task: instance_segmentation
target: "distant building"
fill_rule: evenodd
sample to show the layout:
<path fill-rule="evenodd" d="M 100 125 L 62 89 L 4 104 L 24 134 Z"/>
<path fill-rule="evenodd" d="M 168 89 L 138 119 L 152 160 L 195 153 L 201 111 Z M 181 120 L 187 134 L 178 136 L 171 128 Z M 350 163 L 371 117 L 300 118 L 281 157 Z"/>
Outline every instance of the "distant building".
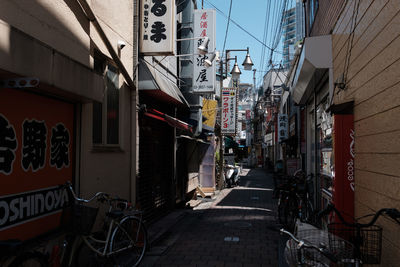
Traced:
<path fill-rule="evenodd" d="M 292 60 L 294 55 L 294 48 L 296 43 L 304 37 L 304 11 L 301 0 L 296 0 L 296 6 L 284 12 L 283 27 L 282 31 L 283 43 L 283 65 L 284 69 L 289 69 Z"/>

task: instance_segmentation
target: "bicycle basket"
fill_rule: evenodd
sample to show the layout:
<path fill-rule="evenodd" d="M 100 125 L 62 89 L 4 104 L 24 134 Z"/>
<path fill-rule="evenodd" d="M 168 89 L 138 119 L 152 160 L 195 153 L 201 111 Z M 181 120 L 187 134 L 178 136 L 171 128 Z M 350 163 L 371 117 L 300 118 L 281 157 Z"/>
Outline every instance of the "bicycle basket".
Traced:
<path fill-rule="evenodd" d="M 342 240 L 342 242 L 338 242 L 333 246 L 329 246 L 330 235 L 328 232 L 318 229 L 309 229 L 305 230 L 298 231 L 297 237 L 302 240 L 307 244 L 312 244 L 318 247 L 324 247 L 338 259 L 337 263 L 332 262 L 322 254 L 315 249 L 303 247 L 300 251 L 297 248 L 297 244 L 294 240 L 290 239 L 287 241 L 285 250 L 284 254 L 287 262 L 290 266 L 298 266 L 298 264 L 302 262 L 306 266 L 346 266 L 346 259 L 352 259 L 353 247 L 349 242 Z"/>
<path fill-rule="evenodd" d="M 340 223 L 333 223 L 328 226 L 329 232 L 332 233 L 330 243 L 338 242 L 336 240 L 337 238 L 344 239 L 348 241 L 353 244 L 356 249 L 359 243 L 360 249 L 360 257 L 363 264 L 380 264 L 381 259 L 382 241 L 382 227 L 375 225 L 365 228 L 361 228 L 359 238 L 357 235 L 357 229 L 354 227 L 349 227 Z"/>
<path fill-rule="evenodd" d="M 98 211 L 98 208 L 91 207 L 79 204 L 75 204 L 72 208 L 73 214 L 73 221 L 72 225 L 73 227 L 72 231 L 76 233 L 85 235 L 90 234 L 94 224 L 95 223 Z"/>

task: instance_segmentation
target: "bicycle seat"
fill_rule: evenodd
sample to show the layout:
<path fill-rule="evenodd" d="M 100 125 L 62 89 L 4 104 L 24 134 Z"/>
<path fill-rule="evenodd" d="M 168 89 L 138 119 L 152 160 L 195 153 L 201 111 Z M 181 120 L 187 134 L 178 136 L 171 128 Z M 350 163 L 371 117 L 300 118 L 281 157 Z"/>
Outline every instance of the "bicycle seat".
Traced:
<path fill-rule="evenodd" d="M 114 210 L 110 212 L 108 212 L 107 211 L 106 216 L 109 217 L 113 219 L 117 219 L 123 217 L 121 216 L 125 216 L 124 215 L 123 211 L 119 210 Z"/>
<path fill-rule="evenodd" d="M 15 239 L 10 239 L 8 240 L 4 240 L 0 241 L 0 255 L 6 255 L 13 252 L 14 251 L 23 243 L 19 240 Z"/>

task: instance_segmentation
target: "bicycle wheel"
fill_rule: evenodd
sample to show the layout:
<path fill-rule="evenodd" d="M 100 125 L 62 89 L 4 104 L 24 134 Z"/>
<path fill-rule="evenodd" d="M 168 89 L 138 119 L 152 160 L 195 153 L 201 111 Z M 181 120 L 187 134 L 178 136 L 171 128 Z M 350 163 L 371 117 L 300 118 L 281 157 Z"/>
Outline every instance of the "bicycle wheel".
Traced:
<path fill-rule="evenodd" d="M 25 252 L 14 259 L 12 263 L 8 266 L 11 267 L 45 267 L 49 266 L 48 263 L 48 258 L 43 254 L 39 252 Z"/>
<path fill-rule="evenodd" d="M 111 241 L 110 250 L 113 252 L 132 246 L 130 248 L 122 251 L 118 253 L 114 258 L 116 264 L 126 266 L 138 266 L 144 255 L 146 250 L 147 244 L 147 233 L 143 223 L 142 223 L 140 219 L 134 216 L 126 216 L 120 221 L 120 225 L 116 227 L 112 234 Z"/>
<path fill-rule="evenodd" d="M 286 223 L 285 219 L 286 219 L 285 215 L 286 203 L 286 196 L 281 194 L 278 200 L 278 219 L 279 223 L 285 225 Z"/>
<path fill-rule="evenodd" d="M 286 201 L 286 203 L 284 213 L 285 215 L 284 224 L 289 231 L 293 232 L 294 228 L 295 228 L 296 220 L 298 216 L 298 205 L 297 201 L 294 197 L 290 197 L 289 195 L 289 197 Z"/>

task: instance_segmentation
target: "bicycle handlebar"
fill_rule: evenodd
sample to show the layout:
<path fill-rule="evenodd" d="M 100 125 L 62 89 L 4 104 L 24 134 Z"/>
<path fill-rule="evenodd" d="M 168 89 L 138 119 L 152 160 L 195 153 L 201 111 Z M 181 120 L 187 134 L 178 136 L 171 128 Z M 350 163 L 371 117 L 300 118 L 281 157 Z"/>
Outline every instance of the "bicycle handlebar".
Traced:
<path fill-rule="evenodd" d="M 88 199 L 80 198 L 77 196 L 72 187 L 72 184 L 68 181 L 67 181 L 64 186 L 70 191 L 74 199 L 79 202 L 88 203 L 94 200 L 95 199 L 100 199 L 98 198 L 107 199 L 109 198 L 109 195 L 107 193 L 101 192 L 97 192 L 95 195 Z"/>
<path fill-rule="evenodd" d="M 318 213 L 318 219 L 321 219 L 321 217 L 326 215 L 334 211 L 337 215 L 341 222 L 345 225 L 350 227 L 363 228 L 369 227 L 375 224 L 375 223 L 379 217 L 380 216 L 384 213 L 391 217 L 395 221 L 400 224 L 400 213 L 397 209 L 391 208 L 384 208 L 377 211 L 374 216 L 371 220 L 370 222 L 364 224 L 356 222 L 357 223 L 350 223 L 345 220 L 340 212 L 336 208 L 333 203 L 329 203 L 327 207 L 323 210 Z"/>
<path fill-rule="evenodd" d="M 335 263 L 339 262 L 338 261 L 337 257 L 327 249 L 322 247 L 318 247 L 310 243 L 306 243 L 305 241 L 297 239 L 293 234 L 287 231 L 282 228 L 281 230 L 280 228 L 280 232 L 286 234 L 298 244 L 298 249 L 301 249 L 302 247 L 309 248 L 319 251 L 320 253 L 326 257 L 331 261 Z"/>

